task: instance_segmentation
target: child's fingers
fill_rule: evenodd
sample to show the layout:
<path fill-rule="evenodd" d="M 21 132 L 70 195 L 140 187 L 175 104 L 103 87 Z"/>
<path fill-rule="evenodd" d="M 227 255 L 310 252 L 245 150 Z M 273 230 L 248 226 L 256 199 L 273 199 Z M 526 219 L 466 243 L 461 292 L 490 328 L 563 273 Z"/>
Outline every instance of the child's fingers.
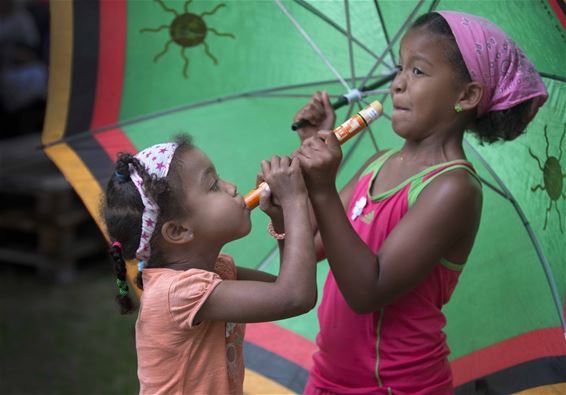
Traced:
<path fill-rule="evenodd" d="M 299 171 L 300 169 L 300 160 L 298 156 L 294 156 L 291 160 L 290 167 L 293 171 Z"/>
<path fill-rule="evenodd" d="M 270 173 L 271 171 L 271 164 L 270 162 L 266 160 L 262 160 L 261 164 L 262 172 L 264 180 L 265 180 Z"/>
<path fill-rule="evenodd" d="M 324 115 L 325 109 L 324 105 L 323 100 L 322 92 L 315 92 L 310 100 L 296 115 L 293 121 L 297 121 L 301 119 L 305 119 L 313 124 L 317 124 L 321 119 Z"/>
<path fill-rule="evenodd" d="M 281 160 L 279 156 L 274 155 L 271 160 L 271 172 L 276 172 L 280 167 L 280 160 Z"/>
<path fill-rule="evenodd" d="M 284 156 L 280 158 L 280 167 L 284 168 L 285 167 L 289 167 L 291 162 L 290 158 L 288 156 Z"/>
<path fill-rule="evenodd" d="M 322 95 L 322 105 L 325 113 L 328 114 L 333 114 L 334 112 L 334 110 L 330 102 L 329 96 L 327 92 L 323 92 Z"/>
<path fill-rule="evenodd" d="M 256 174 L 256 189 L 263 181 L 264 183 L 265 179 L 261 171 Z"/>
<path fill-rule="evenodd" d="M 340 150 L 340 144 L 334 132 L 330 131 L 318 131 L 318 136 L 323 140 L 326 145 L 330 150 L 335 151 Z"/>

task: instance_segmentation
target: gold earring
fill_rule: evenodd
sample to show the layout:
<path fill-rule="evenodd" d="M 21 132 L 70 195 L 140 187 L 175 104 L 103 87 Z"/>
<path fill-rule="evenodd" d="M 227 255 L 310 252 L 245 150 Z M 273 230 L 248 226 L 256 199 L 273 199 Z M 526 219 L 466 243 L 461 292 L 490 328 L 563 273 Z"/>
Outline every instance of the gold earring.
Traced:
<path fill-rule="evenodd" d="M 454 107 L 455 112 L 458 113 L 462 112 L 463 110 L 460 104 L 456 104 Z"/>

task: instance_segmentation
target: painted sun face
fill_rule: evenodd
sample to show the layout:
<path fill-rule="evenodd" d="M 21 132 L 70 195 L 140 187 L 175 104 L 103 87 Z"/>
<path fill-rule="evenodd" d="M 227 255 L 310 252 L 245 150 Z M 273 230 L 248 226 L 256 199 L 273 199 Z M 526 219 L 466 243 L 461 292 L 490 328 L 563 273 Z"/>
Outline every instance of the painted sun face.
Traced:
<path fill-rule="evenodd" d="M 544 134 L 546 142 L 546 159 L 543 165 L 539 159 L 529 147 L 529 153 L 537 162 L 539 168 L 543 174 L 543 184 L 539 184 L 530 188 L 532 192 L 539 190 L 545 191 L 549 198 L 549 204 L 546 210 L 543 230 L 546 230 L 550 212 L 554 204 L 558 215 L 560 230 L 563 234 L 564 232 L 562 221 L 562 215 L 558 208 L 558 199 L 566 199 L 566 192 L 563 192 L 564 186 L 564 180 L 566 177 L 566 173 L 562 170 L 560 162 L 563 154 L 563 141 L 566 134 L 566 124 L 559 143 L 560 152 L 558 158 L 554 156 L 549 156 L 549 141 L 547 133 L 547 126 L 545 125 L 544 130 Z"/>
<path fill-rule="evenodd" d="M 188 73 L 189 59 L 186 54 L 186 49 L 192 47 L 203 45 L 206 55 L 212 60 L 215 65 L 218 64 L 218 60 L 211 53 L 205 40 L 208 32 L 211 32 L 218 36 L 225 37 L 236 38 L 232 33 L 222 33 L 211 27 L 207 26 L 203 18 L 208 15 L 213 15 L 216 11 L 225 6 L 225 4 L 219 4 L 212 10 L 198 15 L 188 12 L 188 7 L 192 0 L 186 0 L 184 4 L 184 13 L 180 14 L 174 9 L 166 6 L 162 0 L 154 0 L 161 6 L 163 10 L 174 14 L 175 17 L 170 24 L 160 26 L 156 28 L 142 28 L 139 33 L 148 32 L 156 33 L 166 29 L 169 30 L 170 39 L 166 42 L 163 50 L 154 57 L 154 63 L 168 51 L 170 44 L 174 43 L 181 47 L 181 56 L 184 60 L 183 73 L 184 79 L 188 78 Z"/>

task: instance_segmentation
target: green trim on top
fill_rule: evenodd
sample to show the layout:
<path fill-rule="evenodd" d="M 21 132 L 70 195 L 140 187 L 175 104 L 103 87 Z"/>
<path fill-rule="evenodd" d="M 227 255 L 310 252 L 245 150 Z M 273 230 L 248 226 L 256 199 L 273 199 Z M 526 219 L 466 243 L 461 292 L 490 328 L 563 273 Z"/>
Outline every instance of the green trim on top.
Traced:
<path fill-rule="evenodd" d="M 463 169 L 467 171 L 471 175 L 475 177 L 481 185 L 481 181 L 478 175 L 469 167 L 463 164 L 458 164 L 447 168 L 430 177 L 430 178 L 423 182 L 422 179 L 412 184 L 408 194 L 408 207 L 411 208 L 415 203 L 419 195 L 423 189 L 427 186 L 438 176 L 452 170 L 457 169 Z M 447 166 L 455 162 L 463 162 L 470 163 L 466 161 L 458 160 L 456 161 L 446 162 L 442 164 L 434 166 L 436 168 Z M 435 169 L 430 170 L 434 171 Z"/>
<path fill-rule="evenodd" d="M 462 271 L 464 267 L 466 262 L 459 264 L 451 262 L 444 258 L 440 258 L 440 263 L 447 268 L 451 270 L 457 271 L 461 272 Z"/>
<path fill-rule="evenodd" d="M 423 177 L 429 173 L 437 169 L 450 164 L 455 163 L 462 162 L 462 160 L 456 160 L 454 161 L 446 162 L 429 167 L 410 177 L 395 187 L 377 195 L 370 195 L 371 188 L 376 179 L 382 164 L 377 168 L 373 175 L 368 187 L 367 193 L 371 200 L 378 201 L 390 196 L 394 194 L 415 180 Z"/>
<path fill-rule="evenodd" d="M 398 150 L 394 150 L 393 149 L 385 152 L 380 156 L 370 163 L 362 173 L 359 178 L 360 179 L 367 175 L 368 173 L 373 172 L 378 172 L 381 167 L 384 161 L 390 157 L 392 155 L 397 152 L 398 152 Z"/>
<path fill-rule="evenodd" d="M 380 353 L 379 349 L 381 337 L 381 327 L 383 319 L 384 313 L 384 309 L 382 308 L 379 310 L 380 316 L 378 321 L 377 330 L 376 354 L 376 367 L 375 372 L 379 387 L 383 386 L 382 385 L 382 382 L 379 373 Z"/>

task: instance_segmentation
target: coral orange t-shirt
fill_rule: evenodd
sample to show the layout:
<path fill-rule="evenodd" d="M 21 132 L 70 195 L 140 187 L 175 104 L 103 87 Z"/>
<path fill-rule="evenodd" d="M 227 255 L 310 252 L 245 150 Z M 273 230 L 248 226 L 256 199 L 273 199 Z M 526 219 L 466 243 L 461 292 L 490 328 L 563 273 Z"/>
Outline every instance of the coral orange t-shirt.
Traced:
<path fill-rule="evenodd" d="M 217 321 L 204 321 L 194 325 L 194 317 L 213 290 L 223 280 L 236 280 L 236 269 L 232 257 L 226 254 L 219 254 L 214 273 L 196 268 L 182 271 L 164 268 L 148 268 L 143 270 L 144 291 L 136 324 L 136 344 L 138 364 L 138 376 L 140 384 L 140 394 L 242 394 L 244 373 L 243 354 L 244 325 Z"/>

